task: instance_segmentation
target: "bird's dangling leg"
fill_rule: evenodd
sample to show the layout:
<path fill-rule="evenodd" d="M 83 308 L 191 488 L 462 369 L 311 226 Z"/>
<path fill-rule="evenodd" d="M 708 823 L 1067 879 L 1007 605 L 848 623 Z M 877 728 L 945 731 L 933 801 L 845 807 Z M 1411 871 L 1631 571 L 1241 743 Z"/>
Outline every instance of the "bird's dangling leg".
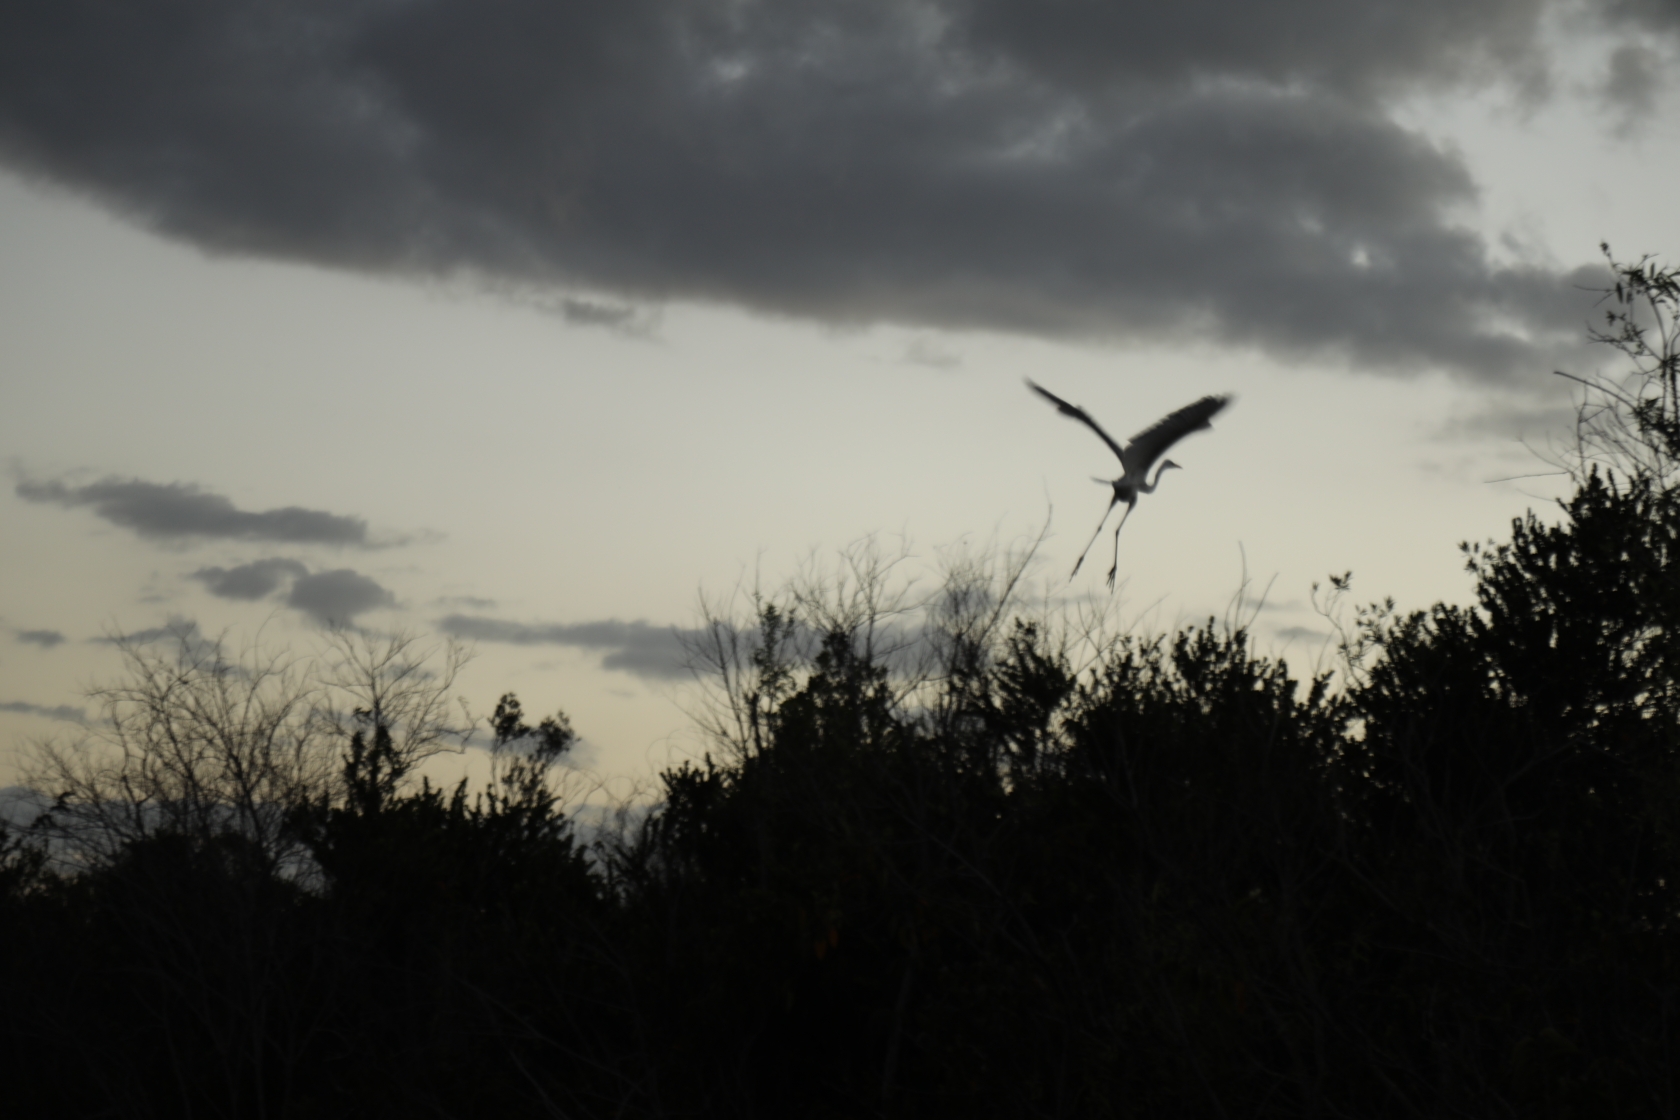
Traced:
<path fill-rule="evenodd" d="M 1115 497 L 1107 508 L 1092 537 L 1080 554 L 1070 574 L 1070 580 L 1077 575 L 1084 559 L 1105 525 L 1108 517 L 1119 500 Z"/>
<path fill-rule="evenodd" d="M 1127 508 L 1116 527 L 1114 535 L 1114 558 L 1113 565 L 1107 577 L 1107 584 L 1110 590 L 1114 590 L 1118 567 L 1118 540 L 1121 529 L 1136 504 L 1135 500 L 1128 503 Z"/>

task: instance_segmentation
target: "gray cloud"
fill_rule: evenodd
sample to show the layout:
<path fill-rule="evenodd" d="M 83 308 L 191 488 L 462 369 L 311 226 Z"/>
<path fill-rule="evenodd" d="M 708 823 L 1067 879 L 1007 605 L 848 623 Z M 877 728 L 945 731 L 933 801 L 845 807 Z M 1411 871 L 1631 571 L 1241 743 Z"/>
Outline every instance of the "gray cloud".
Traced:
<path fill-rule="evenodd" d="M 371 578 L 349 569 L 338 569 L 302 576 L 293 583 L 287 604 L 312 616 L 323 623 L 348 623 L 359 613 L 393 605 L 396 601 L 393 594 Z"/>
<path fill-rule="evenodd" d="M 206 650 L 214 648 L 214 644 L 205 639 L 196 621 L 172 615 L 164 626 L 144 629 L 124 634 L 108 635 L 88 640 L 92 643 L 110 645 L 139 645 L 164 640 L 176 642 L 196 650 Z"/>
<path fill-rule="evenodd" d="M 297 579 L 308 575 L 308 568 L 298 561 L 285 558 L 267 558 L 231 568 L 207 567 L 192 573 L 190 577 L 204 583 L 213 595 L 224 598 L 249 601 L 263 598 L 273 593 L 288 579 Z"/>
<path fill-rule="evenodd" d="M 484 597 L 465 595 L 439 597 L 433 601 L 434 605 L 442 607 L 465 607 L 477 610 L 491 609 L 497 605 L 496 600 Z"/>
<path fill-rule="evenodd" d="M 1680 27 L 1680 5 L 1671 0 L 1607 0 L 1605 11 L 1610 18 L 1618 20 L 1656 32 L 1673 31 Z"/>
<path fill-rule="evenodd" d="M 212 594 L 228 599 L 254 601 L 273 594 L 289 581 L 291 585 L 285 600 L 287 605 L 304 612 L 322 623 L 351 623 L 356 615 L 395 604 L 395 596 L 372 578 L 348 568 L 310 573 L 306 565 L 290 558 L 270 557 L 229 568 L 207 567 L 192 573 L 190 577 L 204 583 Z"/>
<path fill-rule="evenodd" d="M 570 624 L 526 624 L 479 616 L 452 614 L 440 620 L 437 625 L 444 633 L 457 638 L 525 645 L 558 645 L 603 652 L 602 668 L 624 671 L 643 678 L 672 679 L 689 676 L 683 638 L 696 636 L 696 632 L 680 631 L 673 627 L 655 626 L 643 621 L 627 622 L 612 620 Z"/>
<path fill-rule="evenodd" d="M 878 321 L 1095 338 L 1194 336 L 1290 356 L 1323 354 L 1396 370 L 1436 365 L 1487 378 L 1550 368 L 1579 333 L 1589 299 L 1574 287 L 1601 274 L 1494 264 L 1484 241 L 1453 218 L 1477 193 L 1460 157 L 1398 124 L 1386 106 L 1411 90 L 1498 80 L 1536 97 L 1548 86 L 1537 21 L 1553 0 L 1418 0 L 1402 5 L 1297 0 L 1288 6 L 1217 0 L 1146 4 L 1097 0 L 635 0 L 573 5 L 540 0 L 398 2 L 171 0 L 164 19 L 156 6 L 63 0 L 0 10 L 0 159 L 91 194 L 158 230 L 207 247 L 424 276 L 478 275 L 493 286 L 609 292 L 615 300 L 699 299 L 841 323 Z M 1624 0 L 1602 14 L 1661 32 L 1672 4 Z M 620 303 L 569 298 L 567 317 L 608 326 L 635 321 Z M 1638 60 L 1627 56 L 1618 89 L 1639 96 Z"/>
<path fill-rule="evenodd" d="M 15 632 L 16 639 L 21 642 L 38 645 L 44 649 L 50 649 L 66 641 L 65 637 L 60 631 L 43 629 L 41 630 L 20 630 Z"/>
<path fill-rule="evenodd" d="M 367 546 L 367 522 L 357 518 L 293 506 L 257 512 L 238 510 L 230 500 L 187 483 L 160 484 L 134 479 L 109 478 L 77 487 L 61 481 L 20 481 L 15 488 L 17 496 L 27 501 L 73 507 L 89 506 L 104 520 L 148 538 L 212 538 Z"/>
<path fill-rule="evenodd" d="M 204 634 L 196 620 L 171 614 L 164 626 L 147 628 L 127 633 L 110 634 L 87 640 L 94 644 L 132 647 L 163 643 L 174 648 L 174 655 L 198 662 L 219 659 L 222 654 L 220 641 Z"/>
<path fill-rule="evenodd" d="M 1623 45 L 1611 55 L 1609 70 L 1602 92 L 1606 100 L 1637 116 L 1647 114 L 1654 108 L 1656 96 L 1664 84 L 1663 61 L 1656 52 L 1647 47 L 1635 45 Z"/>
<path fill-rule="evenodd" d="M 103 636 L 88 640 L 95 643 L 114 645 L 124 643 L 144 644 L 168 638 L 178 638 L 184 636 L 190 639 L 198 634 L 197 622 L 187 622 L 184 631 L 173 623 L 167 626 L 144 629 L 125 634 Z"/>
<path fill-rule="evenodd" d="M 0 702 L 0 711 L 26 714 L 75 723 L 86 723 L 85 709 L 63 705 L 49 707 L 20 701 Z"/>
<path fill-rule="evenodd" d="M 560 302 L 561 313 L 566 321 L 574 325 L 602 327 L 620 334 L 638 338 L 647 338 L 653 336 L 658 316 L 649 310 L 626 304 L 604 303 L 569 296 Z"/>

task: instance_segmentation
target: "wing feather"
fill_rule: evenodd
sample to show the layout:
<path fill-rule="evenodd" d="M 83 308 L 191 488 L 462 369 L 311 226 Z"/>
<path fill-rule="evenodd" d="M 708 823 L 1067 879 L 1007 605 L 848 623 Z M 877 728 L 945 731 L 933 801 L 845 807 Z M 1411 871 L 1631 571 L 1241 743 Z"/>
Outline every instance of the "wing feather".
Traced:
<path fill-rule="evenodd" d="M 1211 419 L 1232 401 L 1231 395 L 1208 395 L 1171 413 L 1150 427 L 1132 437 L 1125 449 L 1119 453 L 1127 474 L 1142 474 L 1175 443 L 1192 432 L 1211 428 Z"/>
<path fill-rule="evenodd" d="M 1054 405 L 1063 414 L 1074 418 L 1088 426 L 1107 444 L 1124 466 L 1126 462 L 1125 454 L 1117 442 L 1111 437 L 1081 408 L 1062 399 L 1026 378 L 1026 383 L 1034 391 Z"/>

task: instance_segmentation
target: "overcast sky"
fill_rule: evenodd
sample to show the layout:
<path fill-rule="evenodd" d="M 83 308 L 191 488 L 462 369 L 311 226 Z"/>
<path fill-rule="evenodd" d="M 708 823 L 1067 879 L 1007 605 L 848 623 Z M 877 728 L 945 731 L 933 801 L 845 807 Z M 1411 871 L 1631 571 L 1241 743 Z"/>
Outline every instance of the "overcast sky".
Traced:
<path fill-rule="evenodd" d="M 0 504 L 0 749 L 95 716 L 82 691 L 116 670 L 108 637 L 184 624 L 300 646 L 328 620 L 472 640 L 481 653 L 462 683 L 480 712 L 514 688 L 532 713 L 565 707 L 605 769 L 663 762 L 685 700 L 677 633 L 695 625 L 697 596 L 786 579 L 803 562 L 873 533 L 928 571 L 949 548 L 1013 544 L 1051 525 L 1036 573 L 1039 594 L 1106 601 L 1107 543 L 1071 584 L 1066 574 L 1107 499 L 1088 477 L 1117 473 L 1103 444 L 1025 390 L 1023 375 L 1080 404 L 1121 439 L 1204 393 L 1235 393 L 1235 404 L 1172 453 L 1185 467 L 1142 503 L 1122 538 L 1117 614 L 1158 628 L 1224 611 L 1244 575 L 1273 589 L 1255 624 L 1263 646 L 1310 666 L 1326 628 L 1307 602 L 1311 581 L 1352 568 L 1357 593 L 1413 606 L 1467 596 L 1457 541 L 1488 538 L 1558 491 L 1530 454 L 1568 412 L 1554 368 L 1591 372 L 1610 360 L 1582 346 L 1606 239 L 1624 258 L 1679 249 L 1680 2 L 1447 1 L 902 0 L 263 0 L 61 1 L 0 6 L 0 451 L 10 472 Z"/>

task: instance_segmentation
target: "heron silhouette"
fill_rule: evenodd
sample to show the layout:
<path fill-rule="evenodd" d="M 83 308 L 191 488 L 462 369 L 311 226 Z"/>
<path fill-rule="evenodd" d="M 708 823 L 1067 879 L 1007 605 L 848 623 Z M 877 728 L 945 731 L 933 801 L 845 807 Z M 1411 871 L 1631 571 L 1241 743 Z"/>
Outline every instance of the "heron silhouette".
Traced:
<path fill-rule="evenodd" d="M 1070 578 L 1077 573 L 1115 506 L 1124 501 L 1128 506 L 1114 532 L 1114 562 L 1107 577 L 1108 588 L 1114 588 L 1118 566 L 1118 539 L 1121 529 L 1141 494 L 1154 492 L 1164 470 L 1182 467 L 1170 459 L 1161 462 L 1152 479 L 1147 478 L 1151 466 L 1175 443 L 1192 432 L 1211 428 L 1211 419 L 1231 402 L 1231 395 L 1206 396 L 1171 413 L 1135 436 L 1123 448 L 1083 409 L 1060 398 L 1026 378 L 1027 386 L 1058 408 L 1060 412 L 1085 424 L 1101 438 L 1120 460 L 1123 470 L 1119 479 L 1094 479 L 1112 486 L 1113 496 L 1095 532 L 1075 563 Z"/>

